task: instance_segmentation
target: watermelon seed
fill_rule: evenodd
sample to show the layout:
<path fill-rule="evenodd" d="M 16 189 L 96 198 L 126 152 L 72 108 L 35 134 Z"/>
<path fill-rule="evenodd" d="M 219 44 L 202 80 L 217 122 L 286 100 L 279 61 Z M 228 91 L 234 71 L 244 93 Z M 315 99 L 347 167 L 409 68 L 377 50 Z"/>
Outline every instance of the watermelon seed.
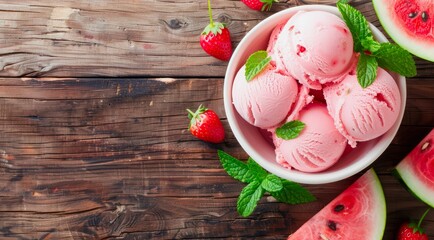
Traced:
<path fill-rule="evenodd" d="M 323 240 L 329 240 L 327 237 L 322 234 L 320 234 L 320 238 Z"/>
<path fill-rule="evenodd" d="M 426 150 L 430 145 L 430 141 L 428 141 L 424 143 L 421 148 L 422 151 Z"/>
<path fill-rule="evenodd" d="M 327 224 L 327 225 L 331 230 L 336 231 L 337 230 L 336 223 L 336 222 L 329 220 Z"/>
<path fill-rule="evenodd" d="M 335 212 L 342 212 L 340 211 L 344 210 L 344 205 L 340 204 L 339 204 L 335 206 L 334 209 Z"/>
<path fill-rule="evenodd" d="M 417 12 L 412 12 L 410 13 L 409 13 L 408 17 L 411 18 L 413 18 L 417 16 Z"/>
<path fill-rule="evenodd" d="M 427 22 L 428 20 L 428 14 L 425 10 L 423 13 L 422 11 L 421 17 L 423 22 Z"/>

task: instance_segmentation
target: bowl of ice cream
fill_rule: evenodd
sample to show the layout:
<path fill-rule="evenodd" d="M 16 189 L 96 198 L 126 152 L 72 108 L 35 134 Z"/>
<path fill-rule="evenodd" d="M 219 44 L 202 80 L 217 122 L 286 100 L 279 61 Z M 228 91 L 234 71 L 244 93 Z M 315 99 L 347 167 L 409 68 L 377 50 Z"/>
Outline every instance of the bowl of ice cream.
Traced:
<path fill-rule="evenodd" d="M 300 183 L 311 184 L 320 184 L 338 181 L 356 174 L 371 165 L 389 146 L 397 132 L 403 117 L 406 99 L 406 78 L 379 68 L 376 81 L 366 89 L 359 85 L 354 71 L 359 57 L 353 50 L 353 42 L 350 31 L 340 17 L 339 11 L 335 7 L 323 5 L 306 5 L 286 9 L 266 18 L 249 31 L 236 48 L 228 65 L 224 83 L 224 107 L 231 130 L 243 149 L 260 165 L 268 171 L 282 178 Z M 245 64 L 250 54 L 260 50 L 266 50 L 271 58 L 270 64 L 251 81 L 245 79 Z M 305 126 L 298 137 L 291 139 L 282 139 L 277 130 L 285 123 L 302 122 Z M 372 24 L 370 26 L 375 39 L 380 42 L 386 42 L 387 38 Z"/>

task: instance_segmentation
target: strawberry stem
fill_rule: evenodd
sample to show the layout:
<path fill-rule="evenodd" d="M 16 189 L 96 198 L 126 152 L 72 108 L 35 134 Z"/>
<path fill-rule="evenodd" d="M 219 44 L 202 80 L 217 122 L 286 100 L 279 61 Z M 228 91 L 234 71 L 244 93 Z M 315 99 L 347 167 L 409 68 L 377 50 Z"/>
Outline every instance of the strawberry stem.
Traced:
<path fill-rule="evenodd" d="M 196 114 L 194 113 L 189 109 L 186 109 L 189 114 L 189 118 L 190 116 L 194 116 Z"/>
<path fill-rule="evenodd" d="M 210 0 L 208 0 L 208 10 L 210 22 L 210 24 L 213 28 L 214 24 L 212 17 L 212 12 Z"/>
<path fill-rule="evenodd" d="M 196 120 L 200 119 L 199 116 L 200 114 L 204 113 L 208 109 L 201 104 L 200 104 L 198 108 L 195 112 L 193 112 L 189 109 L 186 109 L 186 110 L 188 113 L 188 117 L 190 120 L 190 122 L 188 128 L 189 130 L 191 126 L 196 124 Z"/>
<path fill-rule="evenodd" d="M 423 220 L 429 211 L 431 209 L 428 208 L 424 213 L 420 219 L 417 225 L 417 229 L 420 229 L 420 226 Z"/>

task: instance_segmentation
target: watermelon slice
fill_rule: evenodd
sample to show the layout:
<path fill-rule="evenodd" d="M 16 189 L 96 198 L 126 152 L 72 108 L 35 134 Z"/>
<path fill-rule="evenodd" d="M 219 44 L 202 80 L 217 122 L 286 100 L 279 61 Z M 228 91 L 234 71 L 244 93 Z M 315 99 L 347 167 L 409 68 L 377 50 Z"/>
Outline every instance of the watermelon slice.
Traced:
<path fill-rule="evenodd" d="M 434 1 L 430 0 L 373 0 L 374 7 L 377 15 L 383 27 L 393 40 L 402 47 L 417 56 L 430 61 L 434 61 Z"/>
<path fill-rule="evenodd" d="M 434 207 L 434 148 L 433 144 L 434 134 L 434 129 L 432 129 L 430 133 L 396 166 L 396 172 L 412 193 L 420 199 L 432 207 Z"/>
<path fill-rule="evenodd" d="M 378 240 L 382 239 L 386 223 L 386 205 L 383 190 L 380 182 L 374 170 L 370 169 L 348 188 L 326 206 L 294 233 L 288 237 L 288 240 L 309 240 L 320 239 L 328 240 L 336 239 L 347 240 L 361 239 Z"/>

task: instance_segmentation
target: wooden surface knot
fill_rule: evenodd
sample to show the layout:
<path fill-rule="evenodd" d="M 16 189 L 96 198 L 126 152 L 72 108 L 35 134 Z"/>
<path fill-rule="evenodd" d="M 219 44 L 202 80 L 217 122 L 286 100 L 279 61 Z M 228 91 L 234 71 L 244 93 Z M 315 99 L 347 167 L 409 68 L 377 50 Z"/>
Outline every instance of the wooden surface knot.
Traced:
<path fill-rule="evenodd" d="M 230 25 L 232 21 L 232 17 L 228 14 L 226 13 L 222 13 L 217 16 L 217 21 L 222 23 L 226 25 Z"/>
<path fill-rule="evenodd" d="M 180 30 L 178 29 L 184 28 L 188 26 L 188 24 L 186 20 L 177 18 L 172 18 L 174 19 L 165 20 L 161 20 L 167 27 L 173 30 Z"/>

